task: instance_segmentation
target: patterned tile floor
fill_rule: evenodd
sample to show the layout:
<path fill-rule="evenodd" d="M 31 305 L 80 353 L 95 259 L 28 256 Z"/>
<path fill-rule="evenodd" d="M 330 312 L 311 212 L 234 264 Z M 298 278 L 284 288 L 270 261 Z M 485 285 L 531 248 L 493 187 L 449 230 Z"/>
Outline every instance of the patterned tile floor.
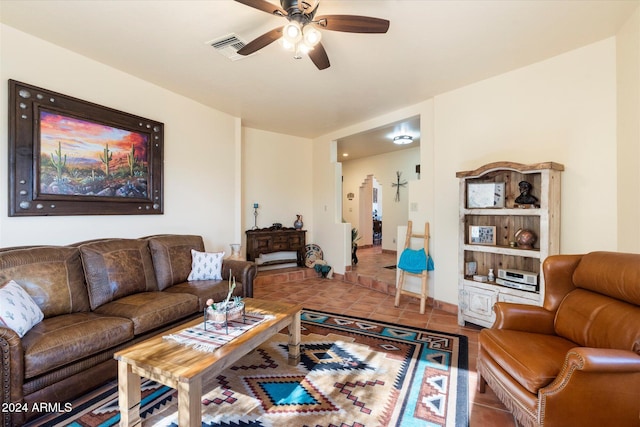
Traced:
<path fill-rule="evenodd" d="M 458 326 L 456 315 L 427 306 L 425 314 L 419 314 L 419 301 L 404 296 L 399 307 L 394 307 L 394 297 L 383 293 L 344 281 L 314 277 L 281 283 L 270 280 L 259 280 L 254 288 L 254 297 L 259 298 L 298 302 L 310 309 L 324 310 L 341 314 L 348 314 L 359 317 L 460 334 L 467 336 L 469 343 L 469 353 L 470 427 L 512 427 L 517 426 L 512 415 L 501 403 L 488 386 L 486 394 L 479 394 L 476 389 L 477 380 L 476 369 L 478 332 L 482 328 L 472 325 Z M 395 271 L 383 267 L 396 264 L 396 254 L 383 253 L 379 247 L 359 249 L 357 253 L 359 262 L 351 269 L 361 275 L 365 275 L 391 284 L 395 284 Z M 267 272 L 260 272 L 258 276 L 278 274 L 278 270 Z"/>

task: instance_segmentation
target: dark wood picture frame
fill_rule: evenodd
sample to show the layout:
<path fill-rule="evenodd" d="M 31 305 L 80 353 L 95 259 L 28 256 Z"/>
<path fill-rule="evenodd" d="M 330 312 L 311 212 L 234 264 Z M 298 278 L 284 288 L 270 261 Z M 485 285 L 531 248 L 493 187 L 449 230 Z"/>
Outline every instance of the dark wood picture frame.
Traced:
<path fill-rule="evenodd" d="M 102 215 L 142 215 L 163 213 L 163 169 L 164 123 L 151 120 L 9 79 L 9 216 Z"/>

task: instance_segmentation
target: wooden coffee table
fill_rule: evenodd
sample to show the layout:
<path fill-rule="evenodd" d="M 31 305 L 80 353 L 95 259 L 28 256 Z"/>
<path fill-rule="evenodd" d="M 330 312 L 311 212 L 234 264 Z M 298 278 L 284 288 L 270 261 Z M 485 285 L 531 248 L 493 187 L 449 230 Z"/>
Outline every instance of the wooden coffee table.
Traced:
<path fill-rule="evenodd" d="M 203 321 L 201 317 L 113 354 L 118 362 L 118 391 L 120 411 L 120 426 L 140 426 L 141 377 L 148 378 L 178 390 L 178 425 L 182 427 L 191 426 L 200 427 L 202 421 L 201 404 L 203 376 L 216 375 L 287 326 L 289 335 L 288 346 L 290 364 L 297 364 L 300 359 L 300 346 L 301 328 L 300 319 L 301 305 L 245 298 L 246 311 L 276 316 L 259 324 L 211 353 L 199 351 L 163 338 L 163 336 L 197 325 Z"/>

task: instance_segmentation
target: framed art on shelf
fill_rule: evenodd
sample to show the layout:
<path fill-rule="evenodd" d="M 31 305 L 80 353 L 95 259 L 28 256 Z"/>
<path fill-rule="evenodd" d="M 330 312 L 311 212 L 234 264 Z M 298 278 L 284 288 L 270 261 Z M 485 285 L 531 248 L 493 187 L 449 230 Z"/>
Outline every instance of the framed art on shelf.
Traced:
<path fill-rule="evenodd" d="M 33 86 L 9 80 L 9 216 L 102 215 L 138 215 L 163 213 L 163 123 L 158 122 Z"/>
<path fill-rule="evenodd" d="M 496 245 L 496 226 L 469 226 L 469 244 L 488 245 Z"/>
<path fill-rule="evenodd" d="M 471 183 L 467 184 L 467 208 L 503 208 L 505 205 L 505 182 L 499 182 L 497 183 Z"/>

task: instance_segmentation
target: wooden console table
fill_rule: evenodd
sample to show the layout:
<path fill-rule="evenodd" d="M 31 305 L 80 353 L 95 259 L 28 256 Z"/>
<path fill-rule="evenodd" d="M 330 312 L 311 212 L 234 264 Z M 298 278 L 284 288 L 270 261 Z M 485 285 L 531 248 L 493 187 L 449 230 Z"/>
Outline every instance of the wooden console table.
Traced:
<path fill-rule="evenodd" d="M 246 231 L 246 251 L 247 261 L 255 261 L 261 254 L 265 254 L 282 251 L 297 251 L 297 264 L 304 267 L 306 238 L 306 230 L 297 230 L 293 228 L 277 228 L 272 227 Z"/>

